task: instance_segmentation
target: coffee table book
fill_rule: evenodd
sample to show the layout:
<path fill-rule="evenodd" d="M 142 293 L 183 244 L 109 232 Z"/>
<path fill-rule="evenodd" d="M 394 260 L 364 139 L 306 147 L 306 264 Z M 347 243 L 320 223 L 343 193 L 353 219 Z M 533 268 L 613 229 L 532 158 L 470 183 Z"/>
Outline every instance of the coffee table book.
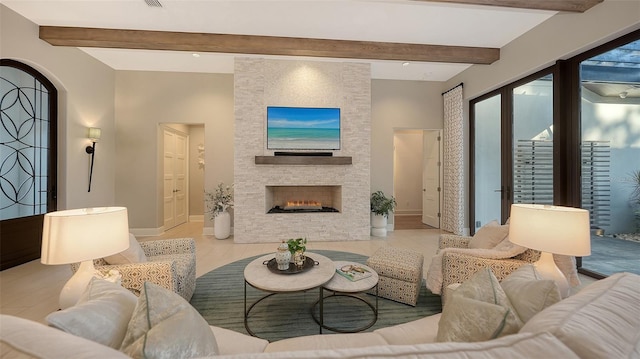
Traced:
<path fill-rule="evenodd" d="M 336 268 L 336 272 L 351 281 L 356 281 L 370 277 L 373 274 L 369 270 L 360 265 L 356 263 L 352 263 L 354 264 L 341 265 Z"/>

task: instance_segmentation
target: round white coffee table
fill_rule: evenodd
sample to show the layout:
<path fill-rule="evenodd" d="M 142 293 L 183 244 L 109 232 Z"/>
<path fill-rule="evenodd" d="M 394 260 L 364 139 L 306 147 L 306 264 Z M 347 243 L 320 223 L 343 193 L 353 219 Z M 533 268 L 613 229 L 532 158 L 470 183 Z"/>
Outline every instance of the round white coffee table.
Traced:
<path fill-rule="evenodd" d="M 314 318 L 319 324 L 322 331 L 322 328 L 341 333 L 353 333 L 363 331 L 371 327 L 376 323 L 378 316 L 378 282 L 379 278 L 375 270 L 363 264 L 345 261 L 333 261 L 334 268 L 342 268 L 343 266 L 356 265 L 371 273 L 369 277 L 354 281 L 348 279 L 342 275 L 335 273 L 332 279 L 321 287 L 321 292 L 319 301 L 315 303 L 312 309 L 312 314 Z M 348 297 L 356 299 L 366 304 L 371 310 L 373 314 L 372 320 L 367 324 L 361 327 L 350 329 L 342 329 L 329 326 L 324 323 L 324 300 L 334 297 Z M 376 287 L 375 300 L 375 306 L 368 301 L 357 294 L 364 293 Z M 319 302 L 319 318 L 316 317 L 314 308 Z M 333 293 L 325 297 L 324 292 L 325 290 Z"/>
<path fill-rule="evenodd" d="M 249 328 L 248 319 L 250 313 L 255 306 L 263 300 L 276 294 L 289 293 L 304 291 L 316 288 L 320 288 L 320 296 L 322 293 L 322 285 L 331 280 L 335 272 L 335 266 L 329 258 L 316 253 L 308 252 L 304 254 L 315 262 L 313 266 L 303 272 L 292 274 L 273 273 L 266 264 L 267 262 L 275 257 L 274 253 L 268 254 L 255 259 L 246 266 L 244 272 L 244 321 L 247 332 L 253 336 L 257 335 Z M 271 293 L 260 298 L 247 308 L 247 284 L 262 291 Z"/>

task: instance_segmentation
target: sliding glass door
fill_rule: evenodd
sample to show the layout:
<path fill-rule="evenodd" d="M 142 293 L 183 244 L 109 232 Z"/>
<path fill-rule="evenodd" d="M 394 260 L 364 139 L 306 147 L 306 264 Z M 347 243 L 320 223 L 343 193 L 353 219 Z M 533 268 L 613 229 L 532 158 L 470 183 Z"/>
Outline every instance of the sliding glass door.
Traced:
<path fill-rule="evenodd" d="M 577 259 L 578 269 L 584 274 L 601 277 L 624 271 L 640 273 L 640 140 L 640 29 L 608 43 L 566 60 L 560 60 L 552 67 L 470 101 L 470 228 L 472 233 L 492 219 L 507 220 L 511 203 L 553 204 L 588 209 L 591 217 L 591 255 Z"/>
<path fill-rule="evenodd" d="M 548 74 L 518 86 L 511 91 L 513 104 L 512 121 L 512 159 L 513 203 L 546 204 L 553 204 L 553 74 Z"/>
<path fill-rule="evenodd" d="M 580 104 L 581 168 L 581 207 L 589 210 L 593 235 L 591 240 L 592 254 L 582 259 L 582 269 L 605 276 L 624 271 L 640 273 L 640 174 L 640 39 L 597 54 L 580 62 L 580 80 L 581 100 Z"/>
<path fill-rule="evenodd" d="M 502 182 L 501 147 L 501 95 L 498 94 L 476 103 L 473 108 L 475 122 L 473 128 L 475 130 L 473 163 L 475 168 L 472 187 L 475 188 L 475 217 L 474 221 L 476 230 L 485 224 L 495 219 L 500 220 L 502 211 L 502 202 L 504 195 Z"/>
<path fill-rule="evenodd" d="M 471 135 L 473 139 L 471 166 L 472 178 L 471 195 L 472 209 L 471 213 L 472 233 L 485 224 L 493 220 L 503 223 L 508 219 L 511 203 L 553 204 L 553 75 L 547 70 L 471 102 Z"/>

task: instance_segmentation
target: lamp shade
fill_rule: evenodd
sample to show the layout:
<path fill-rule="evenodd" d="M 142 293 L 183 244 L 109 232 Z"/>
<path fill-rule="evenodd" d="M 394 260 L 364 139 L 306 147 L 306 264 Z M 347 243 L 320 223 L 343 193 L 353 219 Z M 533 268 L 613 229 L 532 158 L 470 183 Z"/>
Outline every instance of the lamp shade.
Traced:
<path fill-rule="evenodd" d="M 584 209 L 548 205 L 526 204 L 512 204 L 509 225 L 509 239 L 512 243 L 536 250 L 556 254 L 574 256 L 586 256 L 591 254 L 590 243 L 590 223 L 589 212 Z"/>
<path fill-rule="evenodd" d="M 126 207 L 104 207 L 100 208 L 90 208 L 67 210 L 47 213 L 44 217 L 41 259 L 41 263 L 53 265 L 73 263 L 96 259 L 123 251 L 129 247 L 128 213 Z"/>
<path fill-rule="evenodd" d="M 88 131 L 88 136 L 86 136 L 94 142 L 97 142 L 101 137 L 101 129 L 99 128 L 89 128 Z"/>

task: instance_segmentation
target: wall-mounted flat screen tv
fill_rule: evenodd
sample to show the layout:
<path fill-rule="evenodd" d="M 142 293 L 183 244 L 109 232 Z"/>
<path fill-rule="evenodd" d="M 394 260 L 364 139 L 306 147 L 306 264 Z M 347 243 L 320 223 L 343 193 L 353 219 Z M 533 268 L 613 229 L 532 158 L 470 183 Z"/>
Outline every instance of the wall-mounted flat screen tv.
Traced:
<path fill-rule="evenodd" d="M 340 150 L 340 108 L 267 107 L 267 149 L 272 150 Z"/>

